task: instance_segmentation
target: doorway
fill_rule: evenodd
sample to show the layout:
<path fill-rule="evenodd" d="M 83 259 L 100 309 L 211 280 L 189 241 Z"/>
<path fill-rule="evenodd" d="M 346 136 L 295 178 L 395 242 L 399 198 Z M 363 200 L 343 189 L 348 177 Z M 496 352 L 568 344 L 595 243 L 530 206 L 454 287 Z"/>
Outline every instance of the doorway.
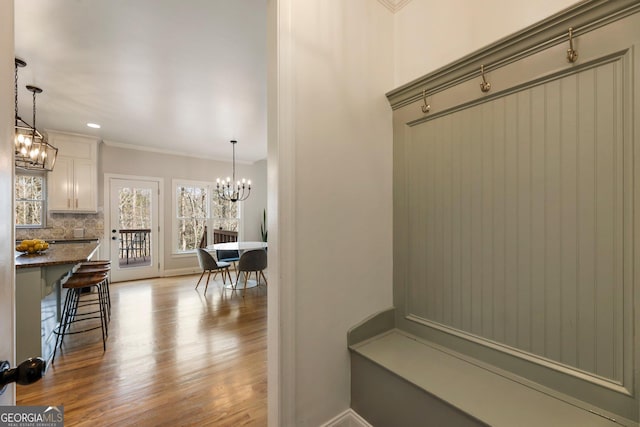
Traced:
<path fill-rule="evenodd" d="M 106 176 L 105 180 L 109 196 L 105 203 L 105 222 L 109 244 L 109 257 L 111 261 L 111 278 L 115 282 L 155 277 L 160 276 L 160 262 L 159 191 L 161 180 L 156 178 Z"/>

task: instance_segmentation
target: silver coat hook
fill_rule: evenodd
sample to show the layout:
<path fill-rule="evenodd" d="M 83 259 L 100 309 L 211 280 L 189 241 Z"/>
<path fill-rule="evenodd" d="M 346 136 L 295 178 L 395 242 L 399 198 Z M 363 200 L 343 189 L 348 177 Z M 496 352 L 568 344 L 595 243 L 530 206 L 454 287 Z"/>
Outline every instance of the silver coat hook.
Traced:
<path fill-rule="evenodd" d="M 567 49 L 567 58 L 568 62 L 572 63 L 576 61 L 578 56 L 578 52 L 574 49 L 573 40 L 573 28 L 569 27 L 568 31 L 569 41 L 569 49 Z"/>
<path fill-rule="evenodd" d="M 484 65 L 481 65 L 481 71 L 480 69 L 482 80 L 484 80 L 480 84 L 481 91 L 485 93 L 491 90 L 491 85 L 490 83 L 486 81 L 484 70 Z"/>
<path fill-rule="evenodd" d="M 423 90 L 423 103 L 424 103 L 421 107 L 422 112 L 426 114 L 427 113 L 429 112 L 431 107 L 430 106 L 427 102 L 426 95 L 426 90 L 427 89 Z"/>

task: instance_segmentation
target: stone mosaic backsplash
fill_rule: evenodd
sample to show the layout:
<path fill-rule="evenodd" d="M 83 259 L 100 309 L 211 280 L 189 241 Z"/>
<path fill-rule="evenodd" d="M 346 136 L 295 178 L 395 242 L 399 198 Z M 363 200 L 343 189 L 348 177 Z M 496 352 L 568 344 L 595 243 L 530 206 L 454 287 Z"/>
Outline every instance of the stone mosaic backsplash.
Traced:
<path fill-rule="evenodd" d="M 16 228 L 15 235 L 16 240 L 31 239 L 36 238 L 46 240 L 54 240 L 52 239 L 65 240 L 83 238 L 89 239 L 94 238 L 102 239 L 104 234 L 104 217 L 102 212 L 94 214 L 62 213 L 49 213 L 47 217 L 47 224 L 46 228 Z M 82 229 L 82 236 L 79 236 L 80 229 Z"/>

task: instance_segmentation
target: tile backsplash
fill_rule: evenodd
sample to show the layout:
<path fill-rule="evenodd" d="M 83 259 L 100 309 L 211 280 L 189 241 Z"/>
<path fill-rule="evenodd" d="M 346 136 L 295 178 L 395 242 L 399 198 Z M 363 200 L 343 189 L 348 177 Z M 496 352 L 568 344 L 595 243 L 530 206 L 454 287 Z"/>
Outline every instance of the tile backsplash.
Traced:
<path fill-rule="evenodd" d="M 102 239 L 104 232 L 104 217 L 102 212 L 94 214 L 64 213 L 49 213 L 47 217 L 47 224 L 46 228 L 17 228 L 15 234 L 17 240 L 30 239 L 37 238 L 45 240 L 60 239 L 77 239 L 81 233 L 85 239 L 97 238 Z"/>

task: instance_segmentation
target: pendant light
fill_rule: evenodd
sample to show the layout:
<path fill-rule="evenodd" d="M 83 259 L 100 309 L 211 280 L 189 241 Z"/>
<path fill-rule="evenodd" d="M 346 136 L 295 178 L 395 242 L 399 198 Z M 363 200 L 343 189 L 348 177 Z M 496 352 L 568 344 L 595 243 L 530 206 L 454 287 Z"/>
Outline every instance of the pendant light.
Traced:
<path fill-rule="evenodd" d="M 32 170 L 49 171 L 53 170 L 57 155 L 58 149 L 49 144 L 45 137 L 36 129 L 36 95 L 42 92 L 42 89 L 36 86 L 28 85 L 26 87 L 33 95 L 33 124 L 29 125 L 18 115 L 18 69 L 22 67 L 26 66 L 26 62 L 16 58 L 15 63 L 15 164 L 16 168 L 28 170 Z"/>
<path fill-rule="evenodd" d="M 248 198 L 251 190 L 251 180 L 247 181 L 243 177 L 241 181 L 236 181 L 235 176 L 235 146 L 238 142 L 235 140 L 231 140 L 233 151 L 232 177 L 227 177 L 226 180 L 217 179 L 216 188 L 219 199 L 232 202 L 243 201 Z"/>

